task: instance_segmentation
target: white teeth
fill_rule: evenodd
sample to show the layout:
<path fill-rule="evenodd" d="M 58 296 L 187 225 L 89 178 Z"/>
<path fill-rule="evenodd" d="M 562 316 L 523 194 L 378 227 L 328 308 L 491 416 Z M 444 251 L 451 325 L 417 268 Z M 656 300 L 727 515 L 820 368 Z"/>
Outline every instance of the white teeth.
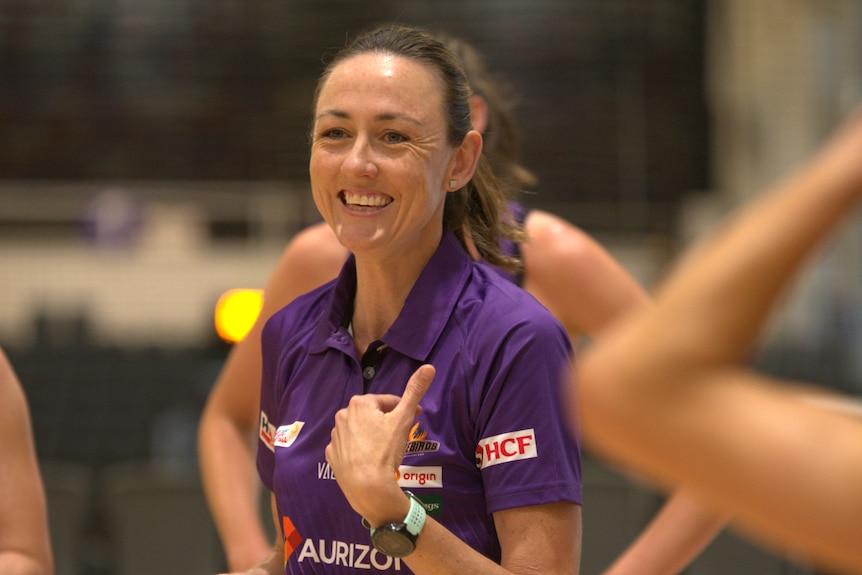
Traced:
<path fill-rule="evenodd" d="M 388 197 L 375 195 L 370 196 L 345 192 L 344 195 L 345 203 L 349 205 L 353 205 L 375 207 L 381 207 L 387 205 L 390 200 Z"/>

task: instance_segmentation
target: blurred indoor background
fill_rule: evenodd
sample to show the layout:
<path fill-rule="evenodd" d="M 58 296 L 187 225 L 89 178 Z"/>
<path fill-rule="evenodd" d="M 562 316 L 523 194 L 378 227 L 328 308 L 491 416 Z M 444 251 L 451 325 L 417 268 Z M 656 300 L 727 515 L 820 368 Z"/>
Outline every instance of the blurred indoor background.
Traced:
<path fill-rule="evenodd" d="M 862 98 L 862 3 L 858 0 L 147 0 L 2 0 L 0 18 L 0 340 L 17 370 L 30 400 L 39 454 L 48 487 L 59 575 L 128 575 L 147 572 L 154 559 L 164 573 L 214 573 L 224 565 L 195 475 L 195 429 L 199 413 L 228 348 L 212 326 L 215 302 L 228 288 L 261 288 L 282 248 L 296 231 L 317 219 L 307 185 L 307 140 L 311 95 L 324 58 L 359 30 L 382 20 L 398 20 L 444 30 L 474 43 L 516 94 L 522 158 L 540 179 L 524 203 L 554 211 L 596 235 L 646 287 L 659 281 L 670 259 L 730 209 L 792 169 Z M 793 288 L 753 361 L 764 369 L 786 376 L 811 379 L 849 393 L 862 394 L 862 226 L 847 226 Z M 659 495 L 587 458 L 587 492 L 596 496 L 585 512 L 584 575 L 594 575 L 627 543 L 656 507 Z M 762 551 L 728 533 L 688 570 L 688 574 L 805 572 L 803 559 Z"/>

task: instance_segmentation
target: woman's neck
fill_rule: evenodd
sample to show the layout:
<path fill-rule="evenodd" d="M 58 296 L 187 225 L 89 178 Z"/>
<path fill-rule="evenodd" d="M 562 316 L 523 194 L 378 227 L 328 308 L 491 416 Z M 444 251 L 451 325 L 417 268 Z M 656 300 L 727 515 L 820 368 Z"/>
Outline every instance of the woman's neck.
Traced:
<path fill-rule="evenodd" d="M 354 340 L 361 355 L 373 341 L 381 339 L 398 317 L 411 290 L 427 264 L 429 258 L 402 257 L 390 259 L 385 261 L 368 258 L 356 257 L 357 284 L 351 322 Z"/>

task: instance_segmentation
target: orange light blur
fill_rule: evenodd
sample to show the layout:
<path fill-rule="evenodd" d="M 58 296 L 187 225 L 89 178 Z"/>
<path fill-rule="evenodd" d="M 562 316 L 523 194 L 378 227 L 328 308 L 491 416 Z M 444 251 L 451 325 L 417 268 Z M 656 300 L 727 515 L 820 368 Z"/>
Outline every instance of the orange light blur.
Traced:
<path fill-rule="evenodd" d="M 247 335 L 261 311 L 263 303 L 263 289 L 242 289 L 238 288 L 228 290 L 221 295 L 216 303 L 214 317 L 215 329 L 220 338 L 229 343 L 236 343 L 242 340 Z"/>

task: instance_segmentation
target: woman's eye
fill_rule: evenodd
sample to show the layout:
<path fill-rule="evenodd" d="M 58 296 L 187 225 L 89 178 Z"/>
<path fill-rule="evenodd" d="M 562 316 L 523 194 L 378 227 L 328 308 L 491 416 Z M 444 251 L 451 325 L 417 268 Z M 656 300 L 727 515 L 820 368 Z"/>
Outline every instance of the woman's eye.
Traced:
<path fill-rule="evenodd" d="M 387 132 L 384 136 L 384 142 L 392 144 L 407 141 L 407 138 L 401 134 L 394 132 Z"/>
<path fill-rule="evenodd" d="M 346 137 L 346 131 L 339 129 L 335 128 L 333 129 L 329 129 L 322 132 L 321 137 L 329 139 L 340 139 Z"/>

